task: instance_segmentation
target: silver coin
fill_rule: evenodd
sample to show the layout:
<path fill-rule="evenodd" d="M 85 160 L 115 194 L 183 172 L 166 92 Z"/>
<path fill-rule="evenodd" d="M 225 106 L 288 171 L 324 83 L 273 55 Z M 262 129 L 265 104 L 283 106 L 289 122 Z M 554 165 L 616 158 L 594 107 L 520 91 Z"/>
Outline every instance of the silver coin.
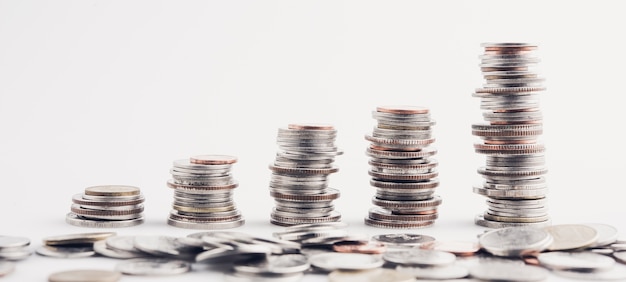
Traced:
<path fill-rule="evenodd" d="M 247 259 L 254 258 L 261 258 L 266 257 L 270 255 L 272 251 L 270 247 L 262 245 L 240 245 L 236 248 L 216 248 L 202 252 L 196 255 L 195 260 L 196 262 L 209 263 L 230 263 L 234 261 Z"/>
<path fill-rule="evenodd" d="M 438 280 L 451 279 L 457 279 L 467 277 L 469 274 L 469 269 L 466 267 L 458 265 L 451 265 L 441 266 L 427 267 L 413 266 L 399 265 L 395 268 L 397 272 L 409 274 L 416 278 L 421 279 L 434 279 Z"/>
<path fill-rule="evenodd" d="M 122 276 L 120 272 L 104 270 L 86 269 L 82 270 L 73 270 L 57 272 L 49 275 L 48 280 L 50 282 L 115 282 L 120 280 Z"/>
<path fill-rule="evenodd" d="M 413 248 L 405 248 L 403 249 L 395 249 L 386 251 L 383 255 L 384 260 L 395 264 L 406 265 L 433 266 L 443 266 L 450 265 L 455 262 L 456 258 L 454 254 L 448 252 Z"/>
<path fill-rule="evenodd" d="M 419 246 L 425 243 L 435 241 L 434 237 L 426 235 L 406 233 L 394 233 L 390 234 L 384 234 L 376 235 L 372 236 L 372 240 L 374 240 L 383 243 L 388 246 Z"/>
<path fill-rule="evenodd" d="M 587 271 L 565 270 L 554 270 L 551 272 L 558 276 L 580 280 L 585 281 L 626 281 L 626 266 L 617 264 L 607 270 L 597 271 Z"/>
<path fill-rule="evenodd" d="M 7 275 L 13 272 L 15 268 L 15 263 L 7 261 L 0 261 L 0 277 L 6 276 Z"/>
<path fill-rule="evenodd" d="M 470 275 L 471 277 L 483 280 L 490 281 L 513 282 L 530 282 L 545 281 L 549 276 L 548 270 L 536 266 L 505 263 L 486 262 L 474 266 L 469 269 Z"/>
<path fill-rule="evenodd" d="M 139 250 L 146 253 L 152 254 L 156 256 L 179 256 L 183 254 L 192 252 L 197 248 L 191 248 L 179 242 L 176 237 L 172 236 L 158 236 L 156 235 L 152 236 L 145 235 L 141 236 L 134 236 L 134 247 Z"/>
<path fill-rule="evenodd" d="M 103 241 L 98 241 L 93 244 L 93 248 L 96 253 L 102 256 L 119 259 L 128 259 L 146 257 L 147 254 L 136 252 L 132 252 L 108 248 L 106 244 L 106 241 L 102 240 Z"/>
<path fill-rule="evenodd" d="M 331 237 L 344 236 L 348 235 L 348 231 L 341 229 L 333 229 L 329 230 L 309 231 L 295 231 L 287 233 L 275 234 L 273 235 L 281 240 L 294 241 L 302 241 L 315 238 L 324 238 Z"/>
<path fill-rule="evenodd" d="M 617 240 L 619 235 L 619 231 L 613 226 L 607 224 L 597 223 L 586 223 L 585 225 L 589 226 L 595 229 L 598 233 L 598 238 L 594 244 L 593 243 L 591 247 L 607 246 L 613 243 Z"/>
<path fill-rule="evenodd" d="M 107 238 L 105 241 L 107 247 L 116 250 L 124 251 L 129 252 L 139 252 L 139 251 L 135 246 L 134 244 L 135 236 L 114 236 Z"/>
<path fill-rule="evenodd" d="M 204 222 L 200 221 L 196 222 L 190 221 L 183 221 L 175 219 L 167 218 L 167 223 L 172 226 L 181 228 L 190 229 L 202 229 L 206 230 L 223 229 L 235 228 L 241 226 L 245 223 L 245 220 L 242 218 L 232 221 L 218 222 Z"/>
<path fill-rule="evenodd" d="M 118 228 L 135 226 L 144 223 L 144 220 L 143 216 L 128 220 L 100 220 L 88 219 L 70 212 L 66 216 L 66 222 L 71 225 L 82 227 L 95 228 Z"/>
<path fill-rule="evenodd" d="M 495 228 L 495 229 L 511 227 L 532 227 L 539 228 L 551 225 L 551 221 L 549 220 L 537 222 L 501 222 L 485 219 L 483 214 L 478 214 L 480 215 L 476 215 L 474 220 L 475 224 L 481 226 L 489 228 Z"/>
<path fill-rule="evenodd" d="M 78 233 L 50 236 L 43 238 L 42 240 L 45 245 L 53 246 L 74 245 L 79 245 L 84 244 L 88 245 L 97 241 L 104 240 L 117 234 L 114 232 L 90 232 L 88 233 Z"/>
<path fill-rule="evenodd" d="M 26 246 L 30 245 L 30 239 L 25 237 L 11 236 L 0 236 L 0 250 L 5 249 L 10 249 L 26 247 Z"/>
<path fill-rule="evenodd" d="M 22 249 L 18 249 L 4 250 L 0 251 L 0 259 L 14 261 L 22 260 L 26 259 L 32 255 L 32 251 L 28 249 L 24 248 L 20 248 Z"/>
<path fill-rule="evenodd" d="M 188 262 L 178 260 L 174 260 L 155 258 L 157 259 L 134 259 L 128 260 L 118 263 L 115 267 L 116 270 L 124 274 L 130 275 L 147 276 L 159 276 L 181 274 L 191 270 L 191 264 Z"/>
<path fill-rule="evenodd" d="M 309 269 L 310 265 L 307 257 L 301 254 L 287 254 L 289 255 L 269 256 L 263 259 L 256 259 L 245 261 L 235 262 L 233 266 L 235 271 L 256 274 L 273 274 L 280 275 L 300 273 Z"/>
<path fill-rule="evenodd" d="M 545 252 L 538 255 L 537 258 L 541 265 L 547 268 L 555 270 L 568 270 L 591 271 L 600 271 L 609 269 L 615 265 L 615 261 L 612 257 L 590 252 L 567 252 L 558 251 L 554 252 Z"/>
<path fill-rule="evenodd" d="M 59 258 L 81 258 L 94 256 L 96 254 L 92 247 L 80 247 L 58 246 L 60 247 L 52 246 L 47 246 L 43 245 L 36 249 L 36 253 L 42 256 L 52 257 Z"/>
<path fill-rule="evenodd" d="M 380 255 L 372 255 L 352 253 L 321 253 L 309 257 L 309 263 L 317 269 L 330 272 L 336 270 L 364 270 L 377 268 L 383 265 L 384 261 Z"/>
<path fill-rule="evenodd" d="M 479 245 L 488 252 L 497 256 L 519 256 L 530 253 L 540 252 L 546 249 L 552 244 L 553 240 L 552 237 L 546 230 L 530 227 L 507 227 L 489 231 L 479 237 Z"/>
<path fill-rule="evenodd" d="M 551 251 L 569 250 L 589 247 L 596 243 L 599 236 L 598 232 L 593 227 L 579 224 L 561 224 L 544 227 L 544 230 L 548 231 L 553 238 L 553 243 L 547 249 Z"/>
<path fill-rule="evenodd" d="M 328 281 L 333 282 L 357 282 L 366 281 L 389 282 L 412 282 L 416 280 L 412 275 L 392 270 L 390 269 L 378 268 L 376 269 L 367 270 L 361 271 L 356 271 L 336 270 L 329 273 L 328 277 Z"/>

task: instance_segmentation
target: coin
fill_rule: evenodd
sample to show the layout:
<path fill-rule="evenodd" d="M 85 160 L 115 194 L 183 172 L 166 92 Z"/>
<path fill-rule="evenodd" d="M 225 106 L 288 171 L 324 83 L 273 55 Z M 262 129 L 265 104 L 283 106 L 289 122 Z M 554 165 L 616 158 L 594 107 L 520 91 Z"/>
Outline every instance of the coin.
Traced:
<path fill-rule="evenodd" d="M 373 254 L 383 254 L 386 250 L 386 246 L 382 243 L 362 241 L 340 241 L 333 243 L 332 249 L 336 252 L 345 253 L 352 253 Z"/>
<path fill-rule="evenodd" d="M 174 275 L 187 272 L 191 270 L 191 264 L 184 261 L 165 259 L 156 258 L 154 259 L 136 259 L 126 260 L 117 264 L 114 268 L 123 274 L 142 276 L 155 276 Z"/>
<path fill-rule="evenodd" d="M 92 247 L 83 247 L 61 246 L 47 246 L 43 245 L 36 249 L 36 253 L 42 256 L 60 258 L 81 258 L 94 256 L 96 254 Z"/>
<path fill-rule="evenodd" d="M 480 246 L 492 255 L 510 257 L 521 256 L 525 254 L 540 252 L 547 249 L 552 244 L 553 240 L 552 236 L 546 230 L 532 227 L 507 227 L 489 231 L 481 235 L 479 239 Z"/>
<path fill-rule="evenodd" d="M 383 254 L 383 260 L 396 264 L 405 265 L 434 266 L 441 266 L 450 265 L 455 262 L 456 258 L 454 254 L 448 252 L 422 249 L 410 248 L 398 249 L 389 250 Z"/>
<path fill-rule="evenodd" d="M 86 195 L 97 196 L 115 197 L 118 196 L 134 196 L 140 194 L 140 190 L 138 187 L 125 185 L 102 185 L 100 186 L 93 186 L 85 188 L 84 192 Z"/>
<path fill-rule="evenodd" d="M 553 238 L 554 239 L 552 243 L 547 249 L 551 251 L 576 249 L 588 247 L 596 243 L 599 236 L 598 232 L 593 227 L 579 224 L 561 224 L 544 227 L 544 230 L 548 231 Z"/>
<path fill-rule="evenodd" d="M 194 156 L 190 157 L 190 162 L 194 164 L 212 165 L 231 164 L 235 163 L 237 162 L 237 158 L 233 156 L 227 155 L 196 155 L 198 156 Z"/>
<path fill-rule="evenodd" d="M 386 234 L 381 234 L 372 236 L 372 240 L 380 242 L 388 246 L 418 246 L 422 245 L 426 243 L 435 241 L 435 238 L 431 236 L 419 234 L 409 233 L 390 233 Z"/>
<path fill-rule="evenodd" d="M 607 224 L 597 223 L 585 223 L 585 225 L 589 226 L 595 229 L 598 233 L 598 237 L 595 243 L 590 247 L 598 247 L 605 246 L 609 245 L 613 243 L 618 239 L 619 233 L 617 229 L 613 226 Z"/>
<path fill-rule="evenodd" d="M 367 281 L 394 282 L 412 282 L 416 280 L 411 274 L 403 273 L 389 269 L 377 268 L 379 269 L 375 269 L 360 271 L 356 271 L 336 270 L 329 273 L 328 277 L 328 281 L 333 282 L 344 282 Z"/>
<path fill-rule="evenodd" d="M 575 279 L 582 281 L 622 281 L 626 280 L 626 266 L 616 264 L 608 270 L 596 271 L 588 271 L 566 270 L 554 270 L 551 272 L 558 276 Z"/>
<path fill-rule="evenodd" d="M 472 256 L 480 251 L 480 246 L 477 242 L 463 241 L 440 241 L 436 240 L 422 244 L 419 248 L 426 249 L 430 249 L 434 250 L 443 251 L 455 254 L 457 256 Z"/>
<path fill-rule="evenodd" d="M 364 270 L 377 268 L 383 265 L 384 261 L 380 255 L 374 255 L 351 253 L 319 253 L 321 254 L 316 254 L 309 257 L 309 263 L 317 269 L 329 272 L 336 270 Z"/>
<path fill-rule="evenodd" d="M 0 236 L 0 250 L 3 249 L 21 248 L 30 245 L 30 239 L 25 237 L 13 236 Z"/>
<path fill-rule="evenodd" d="M 615 260 L 608 256 L 590 252 L 568 252 L 557 251 L 553 252 L 546 252 L 542 253 L 537 256 L 540 264 L 545 267 L 550 269 L 561 270 L 597 271 L 602 271 L 607 270 L 614 266 Z"/>
<path fill-rule="evenodd" d="M 269 256 L 262 259 L 257 259 L 235 262 L 233 266 L 234 271 L 254 274 L 275 275 L 284 275 L 301 273 L 309 269 L 310 265 L 307 257 L 301 254 L 289 254 L 287 255 Z"/>
<path fill-rule="evenodd" d="M 44 237 L 42 241 L 45 245 L 52 246 L 77 245 L 89 245 L 95 242 L 102 240 L 106 240 L 107 238 L 115 236 L 117 232 L 90 232 L 88 233 L 76 233 L 60 235 Z"/>
<path fill-rule="evenodd" d="M 126 259 L 139 258 L 147 256 L 147 254 L 136 252 L 126 251 L 110 248 L 106 245 L 106 241 L 103 240 L 93 243 L 93 248 L 96 253 L 102 256 L 119 259 Z"/>
<path fill-rule="evenodd" d="M 87 269 L 82 270 L 72 270 L 57 272 L 49 275 L 48 280 L 50 282 L 113 282 L 121 280 L 121 273 L 115 271 L 101 270 Z"/>
<path fill-rule="evenodd" d="M 452 279 L 457 279 L 467 277 L 469 274 L 469 268 L 462 266 L 461 265 L 452 265 L 429 267 L 399 265 L 395 268 L 397 272 L 409 274 L 416 278 L 421 279 L 433 279 L 437 280 Z"/>
<path fill-rule="evenodd" d="M 521 264 L 494 262 L 484 262 L 469 268 L 470 276 L 481 280 L 490 281 L 515 282 L 532 282 L 545 281 L 549 276 L 549 272 L 545 269 L 541 267 Z"/>

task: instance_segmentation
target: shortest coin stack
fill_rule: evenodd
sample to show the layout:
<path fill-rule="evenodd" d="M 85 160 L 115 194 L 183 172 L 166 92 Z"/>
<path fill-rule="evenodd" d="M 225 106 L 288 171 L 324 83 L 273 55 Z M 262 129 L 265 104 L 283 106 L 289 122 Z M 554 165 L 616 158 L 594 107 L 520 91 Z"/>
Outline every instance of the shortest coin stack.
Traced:
<path fill-rule="evenodd" d="M 232 164 L 236 163 L 237 157 L 224 155 L 202 155 L 174 161 L 171 171 L 172 179 L 168 181 L 167 186 L 174 189 L 174 200 L 168 220 L 168 224 L 176 227 L 192 229 L 223 229 L 239 227 L 245 222 L 243 217 L 233 201 L 232 190 L 239 185 L 233 177 L 231 171 Z"/>
<path fill-rule="evenodd" d="M 66 215 L 66 222 L 72 225 L 84 227 L 111 228 L 135 226 L 143 223 L 144 219 L 143 213 L 144 209 L 143 203 L 144 197 L 138 187 L 123 185 L 104 185 L 98 186 L 87 187 L 83 194 L 75 194 L 72 199 L 71 212 Z"/>

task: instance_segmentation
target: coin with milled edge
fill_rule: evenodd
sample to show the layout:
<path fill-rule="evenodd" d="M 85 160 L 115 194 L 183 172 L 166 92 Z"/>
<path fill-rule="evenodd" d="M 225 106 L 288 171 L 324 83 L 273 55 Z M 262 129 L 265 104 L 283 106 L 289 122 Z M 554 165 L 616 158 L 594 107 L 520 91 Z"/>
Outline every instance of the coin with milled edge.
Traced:
<path fill-rule="evenodd" d="M 116 270 L 124 274 L 140 276 L 158 276 L 182 274 L 191 270 L 191 264 L 188 262 L 178 260 L 160 259 L 131 259 L 118 263 L 115 267 Z"/>
<path fill-rule="evenodd" d="M 377 268 L 383 265 L 384 261 L 380 255 L 374 255 L 350 253 L 321 253 L 309 257 L 309 263 L 317 269 L 329 272 L 335 270 L 364 270 Z"/>
<path fill-rule="evenodd" d="M 122 276 L 120 272 L 114 271 L 105 270 L 85 269 L 79 270 L 72 270 L 57 272 L 49 275 L 48 280 L 50 282 L 115 282 L 120 280 Z"/>
<path fill-rule="evenodd" d="M 362 271 L 356 271 L 336 270 L 329 273 L 328 277 L 328 281 L 333 282 L 345 282 L 368 281 L 393 282 L 412 282 L 416 280 L 412 275 L 405 273 L 398 272 L 390 269 L 378 268 L 379 269 L 374 269 Z"/>

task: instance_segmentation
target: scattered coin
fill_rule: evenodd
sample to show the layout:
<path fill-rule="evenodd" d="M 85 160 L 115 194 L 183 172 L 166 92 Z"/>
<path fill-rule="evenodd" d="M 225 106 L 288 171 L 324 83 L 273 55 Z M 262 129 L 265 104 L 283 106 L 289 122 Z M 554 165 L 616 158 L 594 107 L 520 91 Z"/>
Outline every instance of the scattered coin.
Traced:
<path fill-rule="evenodd" d="M 546 230 L 532 227 L 507 227 L 489 231 L 479 237 L 479 245 L 488 252 L 497 256 L 514 257 L 544 251 L 552 244 L 553 240 L 552 236 Z"/>
<path fill-rule="evenodd" d="M 568 250 L 584 248 L 594 245 L 597 242 L 599 235 L 595 228 L 586 225 L 576 224 L 561 224 L 544 227 L 544 230 L 548 231 L 554 240 L 547 250 L 553 251 Z"/>
<path fill-rule="evenodd" d="M 55 246 L 78 245 L 89 245 L 93 243 L 98 241 L 105 240 L 110 237 L 117 235 L 115 232 L 92 232 L 88 233 L 75 233 L 44 237 L 43 243 L 48 246 Z"/>
<path fill-rule="evenodd" d="M 452 264 L 454 265 L 436 266 L 425 267 L 421 266 L 415 266 L 399 265 L 395 268 L 398 272 L 405 273 L 409 274 L 416 278 L 421 279 L 433 279 L 437 280 L 452 279 L 458 279 L 466 277 L 469 275 L 469 268 L 462 266 Z"/>
<path fill-rule="evenodd" d="M 380 242 L 390 247 L 400 246 L 401 247 L 411 247 L 420 246 L 426 243 L 435 241 L 435 238 L 431 236 L 418 234 L 408 233 L 390 233 L 388 234 L 384 234 L 376 235 L 372 236 L 372 240 Z"/>
<path fill-rule="evenodd" d="M 555 270 L 567 270 L 590 271 L 600 271 L 609 269 L 615 265 L 615 260 L 608 256 L 590 252 L 570 252 L 557 251 L 553 252 L 545 252 L 538 255 L 537 257 L 541 265 L 547 268 Z"/>
<path fill-rule="evenodd" d="M 122 275 L 118 272 L 114 271 L 102 270 L 97 270 L 87 269 L 85 270 L 73 270 L 57 272 L 49 275 L 48 280 L 50 282 L 115 282 L 120 280 Z"/>
<path fill-rule="evenodd" d="M 138 252 L 134 252 L 126 251 L 110 248 L 107 246 L 106 241 L 102 240 L 93 243 L 93 248 L 96 253 L 102 256 L 119 259 L 125 259 L 140 258 L 148 255 Z"/>
<path fill-rule="evenodd" d="M 96 254 L 92 247 L 80 246 L 47 246 L 43 245 L 36 249 L 36 253 L 42 256 L 60 258 L 81 258 L 94 256 Z"/>
<path fill-rule="evenodd" d="M 613 226 L 607 224 L 597 223 L 585 223 L 585 225 L 590 226 L 595 229 L 598 233 L 598 238 L 596 242 L 591 247 L 600 247 L 609 245 L 617 241 L 619 234 L 618 229 Z"/>
<path fill-rule="evenodd" d="M 376 242 L 360 241 L 355 241 L 347 240 L 345 241 L 341 241 L 333 243 L 333 249 L 335 252 L 346 253 L 351 253 L 372 254 L 381 254 L 386 251 L 386 247 L 384 244 Z"/>
<path fill-rule="evenodd" d="M 583 281 L 622 281 L 626 280 L 626 266 L 617 264 L 607 270 L 595 271 L 566 270 L 554 270 L 551 272 L 558 276 L 575 279 Z"/>
<path fill-rule="evenodd" d="M 191 270 L 191 264 L 188 262 L 176 260 L 162 259 L 157 258 L 155 259 L 133 259 L 124 261 L 117 264 L 115 269 L 123 274 L 142 276 L 157 276 L 181 274 Z"/>
<path fill-rule="evenodd" d="M 480 251 L 480 246 L 478 242 L 462 241 L 431 241 L 421 245 L 420 248 L 425 249 L 429 249 L 434 250 L 443 251 L 455 254 L 457 256 L 472 256 Z"/>
<path fill-rule="evenodd" d="M 267 275 L 290 275 L 302 273 L 309 269 L 310 265 L 307 257 L 301 254 L 288 254 L 286 255 L 270 256 L 260 259 L 254 259 L 243 261 L 235 262 L 233 266 L 234 270 L 240 273 Z"/>
<path fill-rule="evenodd" d="M 383 265 L 384 261 L 380 255 L 374 255 L 350 253 L 336 253 L 333 252 L 329 253 L 324 253 L 313 255 L 309 257 L 309 263 L 317 269 L 329 272 L 336 270 L 364 270 L 377 268 Z"/>
<path fill-rule="evenodd" d="M 546 281 L 549 275 L 549 271 L 541 267 L 521 264 L 513 263 L 491 262 L 485 262 L 472 266 L 469 270 L 470 276 L 481 280 L 490 281 L 513 282 L 531 282 Z"/>
<path fill-rule="evenodd" d="M 451 253 L 440 251 L 411 248 L 407 248 L 405 249 L 395 249 L 387 251 L 383 255 L 383 259 L 388 262 L 401 265 L 435 266 L 443 266 L 450 265 L 455 262 L 456 256 Z"/>

